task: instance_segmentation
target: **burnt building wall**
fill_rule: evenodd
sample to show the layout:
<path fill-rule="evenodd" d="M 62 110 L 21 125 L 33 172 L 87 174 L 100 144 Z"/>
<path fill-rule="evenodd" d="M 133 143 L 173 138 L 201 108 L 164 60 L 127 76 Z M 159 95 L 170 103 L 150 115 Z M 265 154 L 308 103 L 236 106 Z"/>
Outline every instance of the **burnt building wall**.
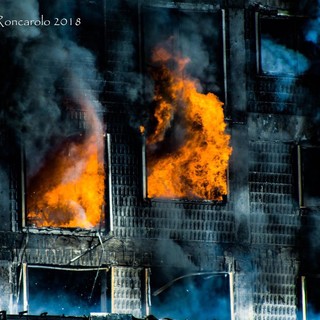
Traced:
<path fill-rule="evenodd" d="M 37 228 L 23 224 L 24 190 L 22 145 L 10 143 L 11 129 L 0 129 L 0 142 L 3 149 L 13 144 L 15 152 L 3 155 L 1 161 L 0 210 L 1 248 L 0 285 L 2 289 L 1 308 L 13 313 L 24 310 L 28 301 L 27 293 L 23 293 L 28 284 L 28 277 L 22 266 L 60 268 L 65 270 L 90 269 L 97 271 L 101 268 L 108 274 L 108 284 L 101 289 L 106 297 L 99 311 L 126 313 L 141 317 L 152 311 L 152 295 L 159 287 L 181 276 L 209 272 L 228 275 L 229 290 L 228 305 L 220 312 L 231 319 L 299 319 L 299 309 L 302 305 L 300 281 L 301 275 L 315 275 L 318 267 L 305 264 L 316 254 L 316 243 L 313 251 L 305 250 L 312 240 L 307 234 L 316 235 L 317 229 L 308 210 L 301 211 L 299 203 L 299 177 L 297 144 L 317 144 L 317 123 L 314 119 L 317 98 L 313 84 L 314 74 L 303 77 L 262 73 L 257 68 L 261 65 L 259 25 L 262 19 L 278 19 L 283 13 L 288 17 L 302 14 L 308 17 L 307 4 L 297 5 L 287 1 L 266 1 L 261 4 L 240 1 L 218 2 L 182 1 L 178 3 L 138 1 L 107 1 L 103 3 L 82 1 L 76 12 L 83 20 L 82 28 L 76 38 L 80 44 L 98 55 L 97 64 L 101 77 L 90 82 L 100 82 L 101 115 L 105 125 L 106 215 L 104 230 L 77 230 L 61 228 Z M 224 111 L 233 150 L 228 169 L 228 194 L 223 201 L 152 199 L 146 197 L 144 186 L 146 182 L 143 151 L 145 140 L 139 128 L 151 84 L 142 76 L 145 71 L 144 31 L 144 14 L 153 7 L 178 11 L 220 13 L 223 18 L 221 28 L 224 35 L 223 86 Z M 86 117 L 76 107 L 68 114 L 76 123 L 77 130 L 81 131 L 86 125 Z M 76 65 L 92 65 L 87 60 L 79 61 Z M 93 12 L 92 16 L 85 14 L 86 9 Z M 88 92 L 96 90 L 94 84 Z"/>

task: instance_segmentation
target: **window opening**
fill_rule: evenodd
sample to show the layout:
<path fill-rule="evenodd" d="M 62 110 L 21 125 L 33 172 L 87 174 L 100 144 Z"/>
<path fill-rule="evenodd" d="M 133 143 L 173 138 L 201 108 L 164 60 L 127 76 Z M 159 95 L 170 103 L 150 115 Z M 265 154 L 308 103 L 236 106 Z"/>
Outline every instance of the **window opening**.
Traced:
<path fill-rule="evenodd" d="M 179 319 L 196 319 L 200 318 L 206 320 L 215 318 L 224 320 L 228 320 L 232 319 L 233 310 L 230 288 L 230 275 L 227 273 L 203 272 L 183 274 L 175 278 L 173 270 L 159 270 L 154 268 L 151 274 L 152 305 L 151 310 L 152 314 L 159 318 L 165 317 Z"/>
<path fill-rule="evenodd" d="M 320 176 L 320 171 L 319 167 L 320 159 L 320 147 L 308 147 L 298 146 L 298 169 L 299 197 L 300 207 L 316 207 L 320 206 L 320 191 L 318 187 Z"/>
<path fill-rule="evenodd" d="M 143 17 L 144 43 L 145 60 L 148 61 L 145 72 L 150 76 L 150 81 L 153 85 L 152 100 L 148 105 L 148 119 L 141 127 L 146 137 L 146 152 L 147 197 L 154 198 L 204 200 L 222 200 L 227 193 L 227 170 L 231 149 L 229 145 L 230 137 L 226 132 L 226 124 L 224 120 L 223 96 L 225 64 L 223 57 L 224 47 L 222 33 L 222 12 L 189 12 L 175 9 L 153 8 L 145 8 Z"/>
<path fill-rule="evenodd" d="M 287 76 L 298 76 L 308 72 L 310 65 L 310 46 L 305 39 L 304 32 L 305 21 L 303 18 L 291 16 L 266 16 L 257 14 L 255 18 L 260 20 L 256 25 L 259 29 L 259 33 L 260 37 L 256 36 L 256 40 L 261 42 L 257 43 L 260 54 L 258 57 L 261 63 L 258 63 L 258 72 L 266 75 Z"/>
<path fill-rule="evenodd" d="M 69 111 L 73 122 L 79 121 L 78 125 L 81 130 L 77 129 L 74 134 L 64 138 L 48 151 L 42 162 L 36 170 L 26 170 L 27 193 L 26 198 L 26 225 L 38 227 L 83 228 L 100 228 L 104 226 L 104 197 L 105 181 L 104 158 L 104 136 L 102 123 L 91 101 L 85 100 L 81 104 L 82 109 Z M 28 164 L 32 163 L 32 159 L 28 159 Z"/>
<path fill-rule="evenodd" d="M 52 315 L 64 315 L 81 316 L 90 314 L 90 312 L 106 312 L 110 307 L 110 294 L 107 290 L 108 286 L 107 281 L 110 281 L 107 276 L 107 270 L 102 268 L 82 269 L 66 269 L 55 267 L 47 267 L 28 266 L 28 286 L 27 290 L 28 294 L 28 302 L 24 302 L 24 305 L 28 305 L 28 313 L 37 315 L 45 313 Z"/>
<path fill-rule="evenodd" d="M 300 313 L 301 311 L 301 319 L 304 320 L 318 319 L 320 316 L 320 306 L 319 302 L 320 286 L 320 275 L 308 275 L 301 277 L 301 297 L 302 301 L 301 308 Z"/>

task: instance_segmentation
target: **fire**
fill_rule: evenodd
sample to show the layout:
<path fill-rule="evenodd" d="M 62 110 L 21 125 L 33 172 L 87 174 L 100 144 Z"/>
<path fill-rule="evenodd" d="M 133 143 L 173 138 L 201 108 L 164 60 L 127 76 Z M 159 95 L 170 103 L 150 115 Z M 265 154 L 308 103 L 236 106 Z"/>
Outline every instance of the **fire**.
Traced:
<path fill-rule="evenodd" d="M 144 136 L 145 131 L 145 127 L 141 125 L 139 126 L 139 130 L 142 136 L 143 134 Z"/>
<path fill-rule="evenodd" d="M 185 67 L 190 61 L 186 58 L 173 56 L 165 48 L 157 48 L 153 53 L 152 61 L 157 64 L 157 69 L 151 72 L 155 83 L 154 105 L 156 105 L 154 114 L 155 124 L 152 132 L 148 134 L 147 144 L 148 160 L 148 197 L 205 199 L 210 200 L 222 200 L 222 196 L 227 194 L 227 180 L 226 175 L 229 158 L 233 149 L 229 146 L 230 135 L 226 134 L 226 124 L 224 120 L 223 104 L 214 93 L 204 94 L 198 91 L 198 81 L 186 75 Z M 167 146 L 167 140 L 175 136 L 175 148 L 164 152 L 158 150 Z"/>
<path fill-rule="evenodd" d="M 82 137 L 73 138 L 72 141 L 65 142 L 59 150 L 49 158 L 45 166 L 40 170 L 36 176 L 31 179 L 30 184 L 27 201 L 28 211 L 28 221 L 39 227 L 71 227 L 90 228 L 98 226 L 101 221 L 103 216 L 104 196 L 104 164 L 103 160 L 104 146 L 102 130 L 101 124 L 90 102 L 86 101 L 83 105 L 83 108 L 86 113 L 86 119 L 90 127 L 89 132 Z"/>

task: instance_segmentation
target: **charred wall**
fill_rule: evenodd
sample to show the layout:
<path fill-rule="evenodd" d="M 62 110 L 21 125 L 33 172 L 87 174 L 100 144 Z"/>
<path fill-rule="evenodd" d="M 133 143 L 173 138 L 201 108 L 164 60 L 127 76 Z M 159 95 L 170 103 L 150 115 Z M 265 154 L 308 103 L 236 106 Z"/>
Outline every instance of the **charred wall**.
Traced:
<path fill-rule="evenodd" d="M 100 311 L 132 313 L 139 318 L 151 311 L 150 293 L 159 289 L 158 285 L 185 275 L 209 272 L 228 275 L 229 297 L 221 312 L 221 318 L 242 319 L 296 319 L 300 317 L 299 308 L 304 303 L 301 299 L 300 276 L 315 276 L 319 271 L 317 265 L 307 263 L 317 256 L 317 213 L 317 208 L 302 208 L 298 198 L 304 173 L 299 172 L 298 146 L 314 146 L 318 144 L 317 95 L 314 81 L 319 76 L 312 67 L 304 74 L 286 74 L 286 66 L 281 76 L 261 63 L 261 33 L 261 25 L 265 26 L 274 21 L 295 19 L 302 14 L 308 22 L 311 18 L 308 3 L 295 5 L 287 1 L 266 1 L 262 4 L 241 1 L 217 2 L 182 1 L 178 3 L 141 1 L 82 1 L 72 8 L 84 23 L 71 38 L 86 49 L 81 57 L 71 63 L 76 70 L 93 66 L 92 55 L 86 58 L 87 49 L 97 55 L 96 66 L 101 76 L 85 75 L 90 85 L 84 91 L 89 96 L 93 95 L 101 104 L 100 114 L 105 127 L 105 167 L 107 172 L 105 198 L 105 228 L 101 230 L 79 230 L 60 228 L 39 228 L 23 225 L 23 199 L 28 189 L 24 189 L 22 146 L 31 148 L 30 135 L 23 135 L 31 129 L 26 125 L 15 132 L 16 118 L 10 114 L 17 101 L 9 87 L 2 92 L 3 108 L 0 112 L 4 119 L 9 118 L 13 122 L 0 128 L 0 146 L 5 151 L 12 145 L 14 152 L 1 152 L 0 221 L 0 286 L 5 294 L 0 306 L 13 314 L 23 310 L 28 303 L 23 291 L 27 277 L 21 266 L 43 266 L 65 270 L 90 269 L 108 274 L 108 284 L 102 289 L 105 299 Z M 216 68 L 221 68 L 222 80 L 218 83 L 233 150 L 228 169 L 228 193 L 223 201 L 204 201 L 193 199 L 154 199 L 146 197 L 144 188 L 145 180 L 144 138 L 139 131 L 139 126 L 148 116 L 145 109 L 152 95 L 152 83 L 147 77 L 145 28 L 157 28 L 144 16 L 155 8 L 163 14 L 168 29 L 173 28 L 165 10 L 173 10 L 176 18 L 182 12 L 192 16 L 193 11 L 221 17 L 222 59 Z M 72 132 L 82 133 L 86 126 L 86 118 L 64 91 L 68 86 L 67 81 L 58 82 L 43 89 L 36 86 L 25 90 L 26 95 L 33 88 L 46 93 L 54 89 L 64 103 L 72 107 L 65 110 L 65 117 L 73 121 Z M 51 73 L 50 64 L 54 61 L 49 55 L 41 66 Z M 22 145 L 15 137 L 21 133 L 26 143 Z M 12 40 L 2 39 L 3 47 Z M 176 32 L 182 38 L 181 26 Z M 153 31 L 161 37 L 162 30 Z M 26 157 L 30 159 L 30 153 L 27 149 Z"/>

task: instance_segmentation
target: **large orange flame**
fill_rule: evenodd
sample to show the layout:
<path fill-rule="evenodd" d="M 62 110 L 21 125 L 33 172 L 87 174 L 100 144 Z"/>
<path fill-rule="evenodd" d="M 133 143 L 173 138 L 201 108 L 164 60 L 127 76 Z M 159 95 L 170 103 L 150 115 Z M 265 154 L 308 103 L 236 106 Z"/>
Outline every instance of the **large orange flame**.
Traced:
<path fill-rule="evenodd" d="M 190 59 L 173 56 L 165 48 L 157 48 L 153 54 L 152 61 L 157 64 L 156 70 L 152 72 L 155 84 L 155 90 L 154 101 L 156 105 L 154 116 L 157 123 L 152 133 L 148 134 L 147 142 L 148 158 L 148 196 L 164 198 L 183 198 L 217 200 L 222 200 L 223 196 L 227 194 L 227 171 L 228 163 L 232 150 L 229 145 L 230 137 L 226 132 L 226 124 L 224 120 L 223 103 L 212 93 L 204 94 L 198 91 L 198 81 L 186 76 L 185 67 Z M 158 142 L 165 143 L 166 133 L 177 117 L 181 117 L 179 121 L 183 124 L 183 144 L 175 150 L 161 155 L 155 152 Z"/>
<path fill-rule="evenodd" d="M 47 163 L 31 181 L 27 199 L 28 221 L 38 227 L 73 227 L 88 228 L 97 227 L 103 221 L 104 191 L 104 164 L 103 160 L 104 146 L 102 127 L 97 115 L 89 101 L 84 101 L 82 108 L 86 115 L 86 121 L 90 127 L 87 133 L 82 137 L 78 137 L 79 142 L 74 139 L 70 142 L 64 143 L 60 149 L 48 159 Z"/>

